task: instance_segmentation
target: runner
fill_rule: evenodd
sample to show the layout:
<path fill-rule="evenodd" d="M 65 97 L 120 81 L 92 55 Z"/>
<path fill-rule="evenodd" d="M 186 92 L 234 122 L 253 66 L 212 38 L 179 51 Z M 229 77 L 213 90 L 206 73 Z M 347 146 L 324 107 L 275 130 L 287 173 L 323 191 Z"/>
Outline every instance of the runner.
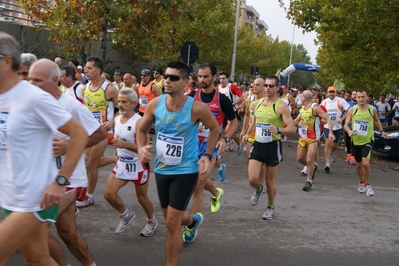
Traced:
<path fill-rule="evenodd" d="M 150 102 L 137 130 L 137 142 L 140 161 L 145 163 L 152 160 L 152 145 L 147 145 L 147 134 L 150 130 L 151 126 L 155 121 L 156 152 L 154 172 L 156 179 L 158 194 L 165 219 L 167 234 L 165 249 L 167 265 L 177 265 L 183 245 L 181 225 L 185 225 L 190 234 L 186 234 L 184 240 L 191 243 L 196 237 L 198 226 L 202 223 L 203 217 L 200 212 L 190 216 L 186 210 L 187 205 L 198 181 L 199 164 L 203 172 L 207 173 L 211 172 L 210 162 L 212 158 L 212 153 L 217 142 L 219 127 L 208 107 L 183 94 L 184 89 L 188 84 L 189 71 L 187 66 L 180 62 L 170 62 L 165 70 L 164 79 L 165 94 Z M 210 131 L 206 152 L 202 158 L 198 161 L 198 125 L 201 121 Z"/>

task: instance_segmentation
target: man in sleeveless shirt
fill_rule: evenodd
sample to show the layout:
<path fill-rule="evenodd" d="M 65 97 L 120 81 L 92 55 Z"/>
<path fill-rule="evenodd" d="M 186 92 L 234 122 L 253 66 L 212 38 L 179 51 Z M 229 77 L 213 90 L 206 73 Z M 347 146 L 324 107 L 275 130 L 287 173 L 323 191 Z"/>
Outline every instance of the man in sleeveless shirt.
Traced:
<path fill-rule="evenodd" d="M 266 211 L 261 218 L 268 220 L 273 219 L 274 209 L 274 201 L 277 189 L 275 185 L 275 180 L 277 173 L 279 161 L 282 161 L 282 151 L 281 134 L 287 136 L 295 133 L 296 129 L 288 106 L 276 95 L 279 88 L 279 79 L 275 76 L 267 76 L 265 83 L 265 97 L 254 102 L 254 118 L 242 140 L 246 142 L 253 131 L 255 131 L 255 140 L 250 152 L 248 168 L 248 177 L 250 185 L 256 189 L 250 203 L 254 206 L 258 204 L 263 188 L 260 175 L 262 166 L 266 164 L 266 183 L 268 198 L 268 202 Z M 286 127 L 282 128 L 283 121 Z"/>
<path fill-rule="evenodd" d="M 370 159 L 374 141 L 374 126 L 380 131 L 383 138 L 387 138 L 387 133 L 383 131 L 383 129 L 377 109 L 367 103 L 368 98 L 365 90 L 361 89 L 356 92 L 357 104 L 349 109 L 347 113 L 345 122 L 344 129 L 352 139 L 352 152 L 356 162 L 356 168 L 359 179 L 359 183 L 357 191 L 362 194 L 366 194 L 368 196 L 373 196 L 374 192 L 370 184 Z M 352 122 L 352 129 L 348 126 Z"/>
<path fill-rule="evenodd" d="M 144 116 L 144 113 L 148 104 L 156 97 L 160 95 L 161 95 L 161 91 L 158 88 L 153 81 L 150 80 L 151 76 L 151 71 L 147 69 L 143 69 L 141 73 L 141 81 L 137 88 L 139 99 L 139 115 Z"/>
<path fill-rule="evenodd" d="M 129 88 L 125 88 L 119 91 L 118 102 L 119 111 L 120 115 L 114 118 L 114 126 L 115 136 L 113 140 L 113 145 L 117 152 L 117 161 L 115 166 L 108 178 L 104 193 L 104 198 L 109 202 L 111 206 L 119 212 L 119 223 L 114 234 L 121 235 L 125 233 L 135 217 L 135 213 L 126 207 L 121 197 L 116 193 L 130 181 L 135 185 L 136 196 L 139 202 L 147 216 L 147 221 L 144 228 L 140 233 L 141 236 L 146 237 L 152 236 L 158 224 L 153 214 L 153 205 L 148 196 L 148 182 L 150 175 L 150 167 L 149 163 L 143 163 L 138 159 L 136 139 L 136 130 L 141 120 L 141 116 L 133 111 L 138 102 L 138 98 L 136 92 Z"/>
<path fill-rule="evenodd" d="M 156 179 L 158 194 L 165 219 L 167 233 L 166 244 L 166 265 L 177 265 L 183 245 L 181 225 L 185 225 L 189 233 L 184 240 L 189 243 L 196 238 L 198 226 L 202 223 L 203 218 L 201 213 L 197 213 L 191 216 L 186 210 L 188 203 L 197 183 L 199 169 L 208 174 L 211 170 L 210 165 L 211 155 L 216 145 L 219 132 L 219 127 L 210 110 L 206 105 L 195 100 L 191 97 L 186 96 L 183 92 L 189 81 L 189 69 L 183 62 L 170 62 L 165 70 L 164 81 L 165 94 L 152 100 L 148 106 L 137 131 L 137 142 L 139 153 L 139 157 L 142 162 L 150 162 L 153 156 L 151 145 L 147 145 L 147 134 L 155 120 L 156 153 L 154 170 Z M 202 158 L 198 160 L 198 125 L 201 121 L 210 131 L 206 152 Z"/>
<path fill-rule="evenodd" d="M 310 191 L 319 165 L 316 163 L 318 150 L 318 146 L 320 145 L 320 139 L 322 134 L 320 126 L 321 119 L 329 124 L 329 137 L 331 141 L 334 141 L 335 137 L 333 133 L 331 118 L 315 103 L 312 102 L 313 94 L 309 89 L 300 94 L 302 106 L 297 117 L 294 122 L 298 125 L 299 139 L 297 149 L 297 161 L 303 165 L 307 166 L 307 179 L 303 188 L 304 191 Z"/>
<path fill-rule="evenodd" d="M 110 124 L 114 116 L 114 106 L 117 106 L 118 90 L 113 85 L 106 81 L 103 81 L 101 74 L 103 73 L 104 66 L 102 60 L 96 57 L 90 57 L 87 61 L 84 70 L 89 81 L 83 90 L 84 103 L 98 121 L 108 132 L 108 139 L 102 141 L 86 150 L 86 161 L 88 173 L 88 185 L 86 197 L 83 201 L 77 201 L 76 204 L 77 208 L 82 208 L 90 206 L 94 204 L 94 193 L 98 178 L 98 168 L 102 166 L 113 162 L 113 158 L 102 158 L 107 145 L 111 140 L 112 142 L 113 135 Z"/>

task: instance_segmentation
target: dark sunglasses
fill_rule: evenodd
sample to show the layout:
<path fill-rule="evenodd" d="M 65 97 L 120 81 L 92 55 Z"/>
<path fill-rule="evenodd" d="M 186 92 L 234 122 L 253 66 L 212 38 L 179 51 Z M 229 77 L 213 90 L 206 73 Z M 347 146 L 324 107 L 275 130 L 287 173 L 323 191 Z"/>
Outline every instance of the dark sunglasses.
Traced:
<path fill-rule="evenodd" d="M 277 87 L 273 84 L 267 84 L 263 85 L 267 88 L 267 87 L 272 88 Z"/>
<path fill-rule="evenodd" d="M 182 79 L 182 77 L 177 75 L 170 74 L 166 74 L 165 73 L 164 78 L 166 81 L 169 77 L 170 81 L 178 81 Z"/>
<path fill-rule="evenodd" d="M 335 91 L 328 91 L 328 93 L 335 93 Z"/>
<path fill-rule="evenodd" d="M 158 72 L 154 72 L 154 74 L 160 74 Z"/>

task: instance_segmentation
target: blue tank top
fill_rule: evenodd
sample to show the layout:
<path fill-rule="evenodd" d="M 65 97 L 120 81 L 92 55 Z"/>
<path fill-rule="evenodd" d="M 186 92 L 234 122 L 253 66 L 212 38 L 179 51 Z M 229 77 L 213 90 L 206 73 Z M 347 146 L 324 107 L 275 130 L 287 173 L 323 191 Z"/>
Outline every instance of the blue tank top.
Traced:
<path fill-rule="evenodd" d="M 197 141 L 198 139 L 198 120 L 193 126 L 191 118 L 192 107 L 195 100 L 191 97 L 187 97 L 186 101 L 182 109 L 176 112 L 169 112 L 166 107 L 166 95 L 161 95 L 158 100 L 155 112 L 155 122 L 156 150 L 155 167 L 154 171 L 159 174 L 165 175 L 188 174 L 199 172 L 198 159 L 198 154 L 199 154 Z"/>

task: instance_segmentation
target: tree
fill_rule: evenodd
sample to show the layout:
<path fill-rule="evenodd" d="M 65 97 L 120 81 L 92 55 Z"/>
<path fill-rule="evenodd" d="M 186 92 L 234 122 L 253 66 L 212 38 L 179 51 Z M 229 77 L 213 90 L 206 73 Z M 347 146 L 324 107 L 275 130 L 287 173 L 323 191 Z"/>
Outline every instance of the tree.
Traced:
<path fill-rule="evenodd" d="M 322 67 L 320 75 L 323 82 L 327 82 L 331 85 L 335 79 L 341 79 L 348 89 L 365 88 L 375 94 L 390 90 L 398 83 L 398 73 L 399 45 L 397 41 L 399 37 L 398 25 L 399 13 L 399 5 L 397 1 L 381 0 L 370 1 L 366 0 L 342 1 L 316 0 L 292 0 L 288 11 L 288 17 L 307 31 L 316 30 L 321 48 L 317 57 L 317 61 Z"/>

